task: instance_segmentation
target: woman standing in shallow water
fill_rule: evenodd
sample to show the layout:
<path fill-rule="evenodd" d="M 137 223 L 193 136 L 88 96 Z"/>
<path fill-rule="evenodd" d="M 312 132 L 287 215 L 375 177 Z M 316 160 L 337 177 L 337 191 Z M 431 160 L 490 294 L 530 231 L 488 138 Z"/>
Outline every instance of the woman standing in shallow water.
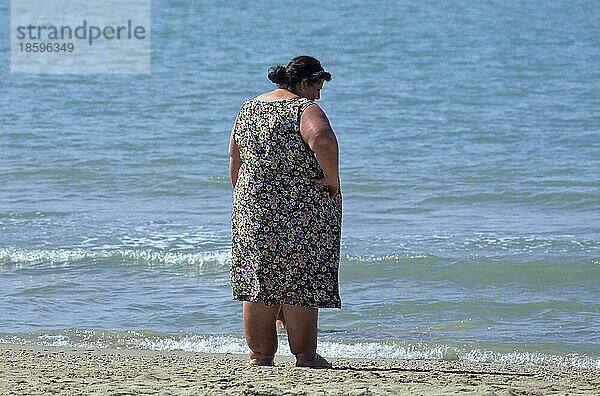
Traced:
<path fill-rule="evenodd" d="M 257 365 L 272 365 L 277 347 L 276 319 L 280 310 L 284 313 L 290 348 L 296 359 L 296 366 L 313 367 L 331 367 L 330 363 L 316 353 L 318 308 L 339 308 L 341 304 L 338 287 L 338 276 L 342 207 L 338 167 L 338 143 L 325 114 L 317 104 L 324 81 L 331 81 L 331 74 L 325 71 L 317 59 L 306 55 L 293 58 L 286 67 L 278 65 L 271 68 L 267 77 L 279 87 L 243 103 L 232 128 L 229 146 L 231 180 L 234 191 L 232 214 L 232 258 L 230 272 L 233 298 L 243 301 L 243 316 L 245 336 L 250 350 L 250 363 Z"/>

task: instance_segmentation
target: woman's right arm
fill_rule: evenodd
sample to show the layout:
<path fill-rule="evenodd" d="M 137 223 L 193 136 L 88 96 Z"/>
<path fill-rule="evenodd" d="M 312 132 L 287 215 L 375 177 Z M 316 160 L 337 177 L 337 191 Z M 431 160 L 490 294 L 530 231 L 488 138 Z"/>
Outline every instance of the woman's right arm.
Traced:
<path fill-rule="evenodd" d="M 316 159 L 323 172 L 324 176 L 319 179 L 313 179 L 317 183 L 323 185 L 329 188 L 330 196 L 334 197 L 340 190 L 339 173 L 338 145 L 336 137 L 324 112 L 318 105 L 310 105 L 302 112 L 300 123 L 300 132 L 304 141 L 308 144 L 310 148 L 315 154 Z"/>

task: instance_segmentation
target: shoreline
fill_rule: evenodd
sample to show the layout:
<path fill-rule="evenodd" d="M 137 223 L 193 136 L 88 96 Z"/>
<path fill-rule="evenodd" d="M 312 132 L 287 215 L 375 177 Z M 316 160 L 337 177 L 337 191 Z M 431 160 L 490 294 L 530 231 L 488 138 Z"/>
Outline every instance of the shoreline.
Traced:
<path fill-rule="evenodd" d="M 329 359 L 334 365 L 334 369 L 320 370 L 294 367 L 294 359 L 290 356 L 276 356 L 276 367 L 249 367 L 246 355 L 197 353 L 178 351 L 168 351 L 57 347 L 33 345 L 0 344 L 0 395 L 80 394 L 259 395 L 386 395 L 409 394 L 437 395 L 448 394 L 575 394 L 595 395 L 600 393 L 600 369 L 587 369 L 543 366 L 511 365 L 434 360 Z"/>

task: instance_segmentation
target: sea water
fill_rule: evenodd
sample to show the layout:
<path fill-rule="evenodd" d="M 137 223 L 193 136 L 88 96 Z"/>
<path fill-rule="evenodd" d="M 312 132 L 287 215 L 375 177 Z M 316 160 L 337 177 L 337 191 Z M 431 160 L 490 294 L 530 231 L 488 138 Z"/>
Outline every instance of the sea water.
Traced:
<path fill-rule="evenodd" d="M 9 5 L 0 5 L 0 317 L 0 342 L 123 348 L 172 349 L 209 352 L 245 352 L 239 302 L 232 300 L 229 284 L 231 187 L 229 182 L 227 147 L 230 127 L 242 101 L 274 87 L 266 78 L 267 68 L 299 54 L 315 55 L 334 76 L 323 88 L 321 103 L 338 137 L 344 209 L 340 273 L 342 310 L 320 310 L 320 351 L 328 357 L 415 358 L 600 367 L 600 11 L 595 1 L 332 2 L 152 1 L 152 72 L 146 75 L 10 74 L 9 69 Z M 279 353 L 290 354 L 282 334 Z"/>

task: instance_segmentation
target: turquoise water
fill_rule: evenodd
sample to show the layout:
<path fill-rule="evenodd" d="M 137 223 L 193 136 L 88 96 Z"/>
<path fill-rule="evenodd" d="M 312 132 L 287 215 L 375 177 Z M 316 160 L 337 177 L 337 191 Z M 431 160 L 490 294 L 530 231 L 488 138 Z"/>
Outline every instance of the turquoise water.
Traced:
<path fill-rule="evenodd" d="M 9 9 L 0 4 L 0 334 L 0 342 L 11 342 L 244 353 L 239 302 L 232 301 L 228 283 L 230 194 L 227 146 L 232 121 L 242 101 L 272 88 L 266 77 L 266 68 L 304 52 L 318 57 L 334 77 L 322 90 L 322 104 L 339 138 L 344 209 L 341 273 L 342 310 L 320 311 L 321 348 L 326 356 L 347 356 L 448 359 L 600 367 L 600 41 L 600 11 L 594 1 L 434 2 L 356 2 L 325 6 L 318 2 L 230 2 L 152 1 L 152 73 L 148 75 L 30 75 L 9 73 Z M 281 337 L 281 353 L 289 353 Z"/>

